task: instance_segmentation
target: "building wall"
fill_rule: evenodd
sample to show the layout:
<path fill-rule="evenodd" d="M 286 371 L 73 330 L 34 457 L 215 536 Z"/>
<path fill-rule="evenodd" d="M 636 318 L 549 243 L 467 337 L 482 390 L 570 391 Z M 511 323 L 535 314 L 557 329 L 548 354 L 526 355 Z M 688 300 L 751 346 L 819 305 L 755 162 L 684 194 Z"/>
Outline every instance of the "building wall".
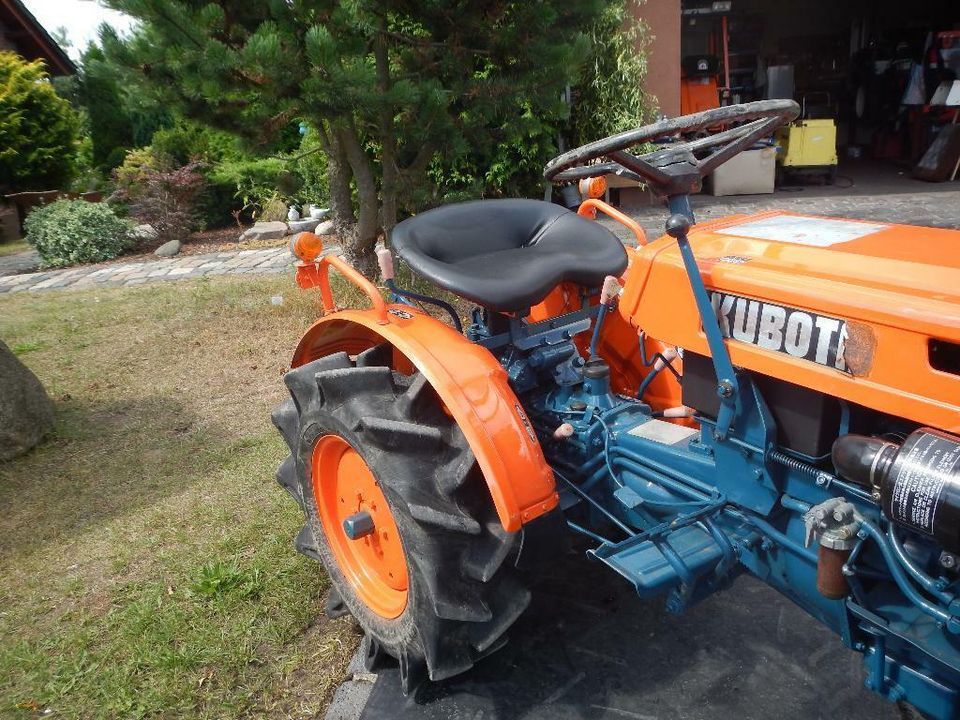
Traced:
<path fill-rule="evenodd" d="M 0 50 L 15 50 L 15 47 L 12 41 L 8 37 L 7 32 L 8 30 L 2 19 L 0 19 Z"/>
<path fill-rule="evenodd" d="M 648 69 L 646 85 L 646 91 L 657 98 L 660 113 L 672 117 L 680 114 L 680 47 L 681 25 L 681 0 L 647 0 L 634 11 L 647 25 L 653 38 L 648 47 Z"/>

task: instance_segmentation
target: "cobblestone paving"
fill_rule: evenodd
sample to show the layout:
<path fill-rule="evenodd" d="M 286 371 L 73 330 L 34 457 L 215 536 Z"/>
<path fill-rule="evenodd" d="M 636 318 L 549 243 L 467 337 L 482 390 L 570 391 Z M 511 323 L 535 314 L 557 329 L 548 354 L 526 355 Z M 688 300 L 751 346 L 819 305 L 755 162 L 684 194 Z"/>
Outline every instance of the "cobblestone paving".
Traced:
<path fill-rule="evenodd" d="M 692 207 L 699 223 L 733 214 L 747 214 L 776 209 L 799 213 L 841 217 L 935 227 L 960 229 L 960 189 L 956 190 L 868 195 L 818 196 L 803 197 L 803 193 L 778 193 L 766 196 L 715 198 L 708 196 L 696 196 L 692 198 Z M 641 224 L 649 239 L 661 236 L 667 215 L 666 207 L 659 205 L 630 210 L 629 214 Z M 627 230 L 618 224 L 604 222 L 624 238 L 632 237 Z"/>
<path fill-rule="evenodd" d="M 286 246 L 280 247 L 181 256 L 167 259 L 133 262 L 96 267 L 82 267 L 0 277 L 0 294 L 5 293 L 70 288 L 80 289 L 101 286 L 133 286 L 156 282 L 229 274 L 262 274 L 279 273 L 288 269 L 294 262 Z"/>
<path fill-rule="evenodd" d="M 0 277 L 16 274 L 30 273 L 36 271 L 40 264 L 40 257 L 38 252 L 31 248 L 24 251 L 0 257 Z"/>

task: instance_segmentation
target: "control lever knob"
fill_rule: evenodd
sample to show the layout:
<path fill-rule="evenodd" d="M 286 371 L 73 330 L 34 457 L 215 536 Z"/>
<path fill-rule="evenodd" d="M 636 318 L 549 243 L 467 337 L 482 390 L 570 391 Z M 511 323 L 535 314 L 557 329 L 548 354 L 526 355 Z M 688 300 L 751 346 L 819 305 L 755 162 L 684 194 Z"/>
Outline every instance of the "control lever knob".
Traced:
<path fill-rule="evenodd" d="M 667 234 L 676 239 L 687 235 L 691 226 L 689 218 L 684 215 L 676 212 L 667 219 L 665 227 Z"/>

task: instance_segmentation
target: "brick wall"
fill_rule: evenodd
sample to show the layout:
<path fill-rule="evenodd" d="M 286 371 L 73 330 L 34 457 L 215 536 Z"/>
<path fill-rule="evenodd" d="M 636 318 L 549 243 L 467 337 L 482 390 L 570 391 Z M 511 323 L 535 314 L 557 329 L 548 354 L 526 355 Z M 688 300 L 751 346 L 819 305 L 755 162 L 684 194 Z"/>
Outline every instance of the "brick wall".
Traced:
<path fill-rule="evenodd" d="M 648 70 L 646 85 L 646 91 L 656 97 L 659 105 L 660 113 L 672 117 L 680 114 L 680 44 L 681 22 L 681 0 L 648 0 L 636 10 L 638 16 L 645 21 L 649 28 L 653 39 L 649 47 Z"/>

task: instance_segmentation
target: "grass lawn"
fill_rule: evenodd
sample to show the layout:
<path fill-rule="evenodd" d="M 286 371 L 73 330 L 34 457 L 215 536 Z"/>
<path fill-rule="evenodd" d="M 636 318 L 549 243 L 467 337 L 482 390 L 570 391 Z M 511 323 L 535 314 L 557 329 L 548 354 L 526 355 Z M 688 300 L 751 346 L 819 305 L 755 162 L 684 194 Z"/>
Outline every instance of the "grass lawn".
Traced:
<path fill-rule="evenodd" d="M 0 717 L 34 717 L 49 710 L 54 717 L 313 717 L 324 709 L 360 636 L 351 618 L 326 621 L 321 608 L 328 581 L 316 564 L 296 554 L 291 542 L 303 521 L 299 510 L 274 481 L 275 468 L 287 452 L 269 419 L 270 409 L 285 396 L 281 378 L 298 337 L 317 315 L 314 296 L 298 289 L 289 277 L 245 278 L 85 291 L 0 296 L 0 336 L 41 379 L 57 404 L 57 430 L 38 449 L 0 468 Z M 282 307 L 269 302 L 274 294 L 285 297 Z"/>

